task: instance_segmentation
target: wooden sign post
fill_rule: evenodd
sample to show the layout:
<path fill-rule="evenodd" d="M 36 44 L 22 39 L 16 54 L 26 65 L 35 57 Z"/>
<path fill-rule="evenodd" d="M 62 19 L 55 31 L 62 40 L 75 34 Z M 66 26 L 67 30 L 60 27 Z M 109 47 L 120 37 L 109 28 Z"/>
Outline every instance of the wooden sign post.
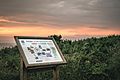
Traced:
<path fill-rule="evenodd" d="M 27 68 L 26 68 L 22 59 L 21 57 L 20 64 L 20 80 L 27 80 Z"/>
<path fill-rule="evenodd" d="M 20 54 L 20 80 L 28 80 L 28 72 L 31 71 L 38 71 L 39 69 L 42 70 L 42 69 L 46 70 L 50 69 L 53 70 L 53 80 L 59 80 L 59 65 L 62 65 L 67 63 L 61 51 L 53 38 L 47 37 L 36 37 L 20 36 L 16 36 L 14 37 L 18 47 Z"/>
<path fill-rule="evenodd" d="M 54 67 L 53 72 L 53 80 L 59 80 L 59 67 Z"/>

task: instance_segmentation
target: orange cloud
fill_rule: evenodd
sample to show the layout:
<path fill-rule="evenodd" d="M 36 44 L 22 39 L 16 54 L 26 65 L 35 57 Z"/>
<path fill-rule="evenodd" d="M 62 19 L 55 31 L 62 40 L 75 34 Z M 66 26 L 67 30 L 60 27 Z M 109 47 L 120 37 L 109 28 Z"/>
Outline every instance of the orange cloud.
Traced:
<path fill-rule="evenodd" d="M 54 34 L 60 35 L 60 34 L 64 36 L 68 36 L 81 35 L 88 35 L 92 36 L 97 35 L 107 35 L 120 34 L 119 30 L 104 29 L 95 28 L 85 27 L 81 27 L 73 28 L 75 27 L 71 28 L 73 27 L 67 28 L 54 28 L 51 26 L 41 26 L 37 27 L 39 26 L 35 27 L 33 26 L 29 27 L 25 26 L 27 27 L 18 26 L 18 27 L 13 26 L 15 27 L 11 27 L 7 26 L 9 27 L 0 27 L 0 36 L 13 36 L 17 35 L 24 36 L 48 36 Z"/>
<path fill-rule="evenodd" d="M 95 35 L 107 35 L 120 34 L 120 31 L 119 30 L 109 29 L 95 28 L 91 28 L 87 26 L 85 27 L 80 27 L 69 29 L 69 32 L 74 34 L 77 35 L 92 35 L 90 36 Z"/>
<path fill-rule="evenodd" d="M 1 17 L 0 22 L 11 23 L 16 23 L 21 24 L 25 24 L 27 23 L 15 21 L 6 19 L 2 19 Z"/>
<path fill-rule="evenodd" d="M 47 27 L 44 26 L 42 27 L 43 26 L 39 27 L 41 26 L 37 27 L 32 26 L 34 27 L 30 26 L 32 27 L 24 27 L 18 26 L 20 27 L 0 27 L 0 35 L 2 35 L 7 36 L 5 35 L 10 36 L 20 35 L 23 36 L 48 36 L 53 34 L 57 34 L 60 35 L 58 34 L 66 35 L 64 34 L 69 34 L 67 30 L 65 29 L 66 30 L 62 29 Z"/>

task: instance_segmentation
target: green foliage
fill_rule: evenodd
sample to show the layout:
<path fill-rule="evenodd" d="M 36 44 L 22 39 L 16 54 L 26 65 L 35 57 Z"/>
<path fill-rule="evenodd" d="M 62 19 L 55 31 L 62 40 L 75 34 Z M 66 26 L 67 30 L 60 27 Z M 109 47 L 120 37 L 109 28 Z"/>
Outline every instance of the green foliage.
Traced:
<path fill-rule="evenodd" d="M 53 37 L 56 41 L 63 53 L 68 63 L 67 64 L 60 67 L 60 80 L 120 80 L 120 41 L 120 35 L 116 35 L 106 37 L 98 38 L 93 38 L 82 40 L 74 41 L 68 40 L 64 40 L 60 39 L 63 37 L 60 35 L 52 35 L 49 37 Z M 12 47 L 14 48 L 7 48 L 0 50 L 0 80 L 19 80 L 19 65 L 20 67 L 19 60 L 19 53 L 17 47 Z M 51 71 L 41 72 L 42 71 L 34 72 L 30 72 L 29 75 L 29 80 L 52 80 L 52 71 L 50 70 Z"/>
<path fill-rule="evenodd" d="M 18 51 L 17 47 L 13 47 L 15 48 L 6 48 L 1 50 L 0 53 L 0 80 L 18 80 L 19 78 L 19 58 Z"/>

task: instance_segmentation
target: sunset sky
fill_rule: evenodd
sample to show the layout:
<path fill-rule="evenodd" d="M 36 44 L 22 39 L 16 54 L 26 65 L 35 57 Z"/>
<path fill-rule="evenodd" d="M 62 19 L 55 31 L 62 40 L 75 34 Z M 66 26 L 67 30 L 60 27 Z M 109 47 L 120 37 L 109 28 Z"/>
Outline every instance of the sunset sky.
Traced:
<path fill-rule="evenodd" d="M 60 33 L 63 37 L 63 39 L 80 39 L 90 37 L 99 37 L 103 36 L 116 34 L 120 35 L 120 0 L 0 0 L 0 42 L 14 42 L 13 36 L 47 36 L 55 34 L 60 35 Z"/>

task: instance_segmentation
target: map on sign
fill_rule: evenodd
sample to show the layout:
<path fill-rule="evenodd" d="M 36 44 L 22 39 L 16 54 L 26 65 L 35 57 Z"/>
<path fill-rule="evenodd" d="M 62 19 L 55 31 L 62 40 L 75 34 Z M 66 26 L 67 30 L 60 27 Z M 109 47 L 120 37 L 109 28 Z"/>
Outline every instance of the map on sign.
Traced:
<path fill-rule="evenodd" d="M 54 40 L 46 39 L 19 39 L 19 42 L 22 48 L 28 63 L 29 64 L 44 63 L 58 62 L 62 62 L 63 60 L 56 47 L 53 41 Z"/>

